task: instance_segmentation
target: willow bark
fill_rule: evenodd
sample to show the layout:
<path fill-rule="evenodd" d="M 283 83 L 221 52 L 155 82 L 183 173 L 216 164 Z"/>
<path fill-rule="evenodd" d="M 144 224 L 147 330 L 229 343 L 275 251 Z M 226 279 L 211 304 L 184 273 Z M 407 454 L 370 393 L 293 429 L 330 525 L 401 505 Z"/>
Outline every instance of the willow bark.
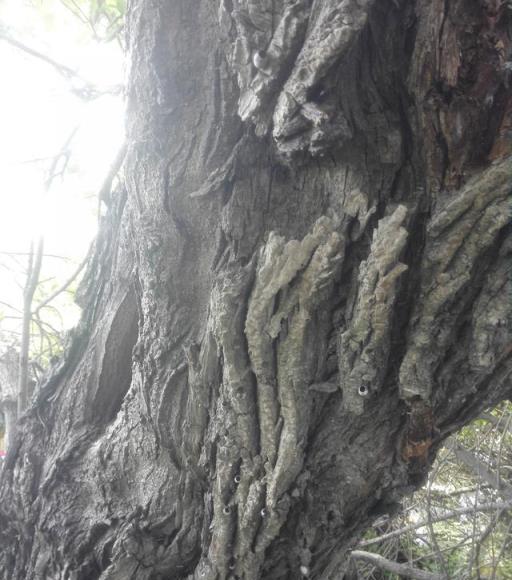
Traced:
<path fill-rule="evenodd" d="M 126 160 L 123 183 L 113 194 L 81 291 L 84 319 L 70 340 L 68 353 L 20 421 L 2 479 L 0 513 L 0 569 L 5 579 L 60 578 L 113 580 L 171 578 L 264 580 L 341 577 L 347 551 L 377 516 L 397 509 L 401 498 L 421 484 L 441 441 L 484 409 L 511 395 L 511 353 L 508 321 L 510 287 L 511 119 L 509 7 L 476 0 L 359 1 L 351 0 L 132 0 L 127 8 L 130 55 Z"/>

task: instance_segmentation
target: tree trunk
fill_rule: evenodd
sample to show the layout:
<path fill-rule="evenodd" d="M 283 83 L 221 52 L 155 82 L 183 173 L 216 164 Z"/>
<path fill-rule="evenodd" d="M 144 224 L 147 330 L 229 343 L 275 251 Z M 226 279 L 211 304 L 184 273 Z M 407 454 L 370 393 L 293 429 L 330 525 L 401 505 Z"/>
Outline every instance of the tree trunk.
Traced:
<path fill-rule="evenodd" d="M 21 420 L 3 473 L 0 510 L 0 568 L 6 580 L 45 578 L 84 579 L 333 579 L 341 577 L 347 551 L 376 516 L 396 509 L 401 498 L 422 483 L 441 441 L 484 409 L 511 395 L 511 348 L 508 334 L 511 170 L 510 7 L 491 0 L 208 0 L 132 0 L 128 6 L 129 71 L 127 145 L 123 184 L 113 195 L 80 293 L 85 316 L 70 341 L 67 354 Z"/>

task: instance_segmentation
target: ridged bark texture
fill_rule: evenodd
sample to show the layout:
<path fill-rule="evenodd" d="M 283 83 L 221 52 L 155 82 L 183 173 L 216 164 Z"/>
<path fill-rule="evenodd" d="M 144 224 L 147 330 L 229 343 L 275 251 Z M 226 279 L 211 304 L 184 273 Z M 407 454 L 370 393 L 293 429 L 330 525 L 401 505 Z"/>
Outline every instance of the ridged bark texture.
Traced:
<path fill-rule="evenodd" d="M 0 512 L 0 576 L 6 580 L 57 579 L 89 580 L 224 579 L 341 579 L 346 553 L 374 518 L 397 508 L 402 497 L 420 485 L 442 440 L 486 408 L 511 395 L 510 286 L 512 165 L 510 135 L 512 125 L 510 3 L 474 0 L 134 0 L 128 3 L 129 70 L 127 148 L 123 183 L 113 195 L 80 295 L 85 317 L 71 338 L 67 354 L 20 421 L 2 478 Z"/>

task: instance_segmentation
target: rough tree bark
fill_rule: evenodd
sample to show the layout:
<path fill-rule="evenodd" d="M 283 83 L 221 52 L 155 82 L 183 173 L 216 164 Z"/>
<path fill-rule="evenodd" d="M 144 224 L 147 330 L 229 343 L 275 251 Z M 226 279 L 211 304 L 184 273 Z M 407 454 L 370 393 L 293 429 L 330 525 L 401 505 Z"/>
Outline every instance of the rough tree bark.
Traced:
<path fill-rule="evenodd" d="M 0 412 L 3 416 L 4 428 L 4 447 L 8 448 L 12 435 L 17 416 L 17 392 L 19 384 L 19 355 L 13 348 L 8 348 L 0 357 Z"/>
<path fill-rule="evenodd" d="M 2 579 L 249 579 L 341 578 L 345 555 L 374 517 L 396 509 L 401 497 L 420 485 L 442 440 L 486 408 L 511 395 L 511 349 L 508 335 L 511 177 L 510 3 L 491 0 L 131 0 L 128 7 L 129 70 L 127 144 L 123 184 L 113 194 L 81 292 L 84 317 L 59 368 L 43 386 L 19 424 L 2 479 L 0 534 Z"/>

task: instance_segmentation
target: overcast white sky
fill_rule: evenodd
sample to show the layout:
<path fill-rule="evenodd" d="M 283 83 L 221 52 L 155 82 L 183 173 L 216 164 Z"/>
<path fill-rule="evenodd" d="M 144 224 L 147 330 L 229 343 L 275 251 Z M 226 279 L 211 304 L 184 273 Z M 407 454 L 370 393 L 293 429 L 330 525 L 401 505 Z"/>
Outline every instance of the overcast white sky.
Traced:
<path fill-rule="evenodd" d="M 15 258 L 8 257 L 6 252 L 22 253 L 27 251 L 32 236 L 40 228 L 44 231 L 46 252 L 71 258 L 76 263 L 81 261 L 96 231 L 96 194 L 123 139 L 123 97 L 106 95 L 91 102 L 84 102 L 72 93 L 69 82 L 63 79 L 53 68 L 0 40 L 0 157 L 0 301 L 20 304 L 22 277 L 13 275 L 8 268 Z M 92 41 L 88 29 L 57 0 L 0 0 L 0 25 L 19 41 L 69 67 L 100 88 L 106 88 L 123 83 L 123 57 L 116 42 L 102 43 Z M 73 129 L 79 126 L 72 145 L 72 152 L 65 178 L 54 181 L 47 199 L 41 204 L 44 182 L 52 157 L 59 152 Z M 47 259 L 43 276 L 65 278 L 74 267 L 68 260 Z"/>

